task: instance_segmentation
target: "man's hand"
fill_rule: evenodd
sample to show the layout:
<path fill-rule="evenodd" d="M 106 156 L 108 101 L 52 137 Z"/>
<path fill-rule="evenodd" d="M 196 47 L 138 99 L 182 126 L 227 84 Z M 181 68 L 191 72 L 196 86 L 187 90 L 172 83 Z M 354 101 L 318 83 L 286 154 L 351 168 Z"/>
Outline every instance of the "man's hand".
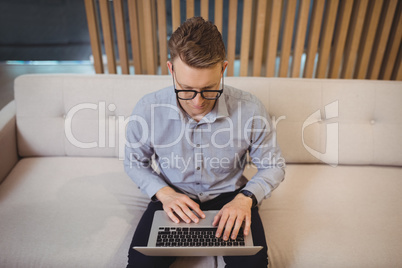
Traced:
<path fill-rule="evenodd" d="M 224 229 L 223 240 L 228 240 L 231 232 L 231 239 L 236 239 L 240 228 L 245 220 L 244 233 L 245 237 L 249 234 L 251 223 L 251 215 L 252 199 L 243 195 L 244 194 L 238 194 L 233 200 L 225 205 L 214 218 L 213 225 L 218 227 L 216 234 L 216 237 L 220 237 Z"/>
<path fill-rule="evenodd" d="M 198 224 L 199 219 L 190 209 L 194 210 L 200 217 L 205 218 L 205 214 L 201 210 L 198 204 L 184 194 L 178 193 L 170 187 L 165 187 L 156 192 L 156 197 L 162 202 L 164 210 L 172 221 L 179 223 L 180 219 L 188 223 L 192 221 Z M 176 217 L 179 216 L 180 218 Z"/>

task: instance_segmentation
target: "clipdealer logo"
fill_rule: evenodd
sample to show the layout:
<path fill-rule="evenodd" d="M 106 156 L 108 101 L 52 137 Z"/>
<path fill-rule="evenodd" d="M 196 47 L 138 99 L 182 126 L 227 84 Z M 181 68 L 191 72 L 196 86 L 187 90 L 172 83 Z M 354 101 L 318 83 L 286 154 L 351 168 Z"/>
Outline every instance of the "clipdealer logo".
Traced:
<path fill-rule="evenodd" d="M 184 140 L 193 147 L 198 146 L 191 141 L 190 132 L 199 130 L 192 130 L 190 126 L 190 122 L 181 122 L 180 130 L 171 142 L 159 144 L 155 139 L 155 134 L 157 130 L 156 110 L 160 109 L 164 112 L 180 113 L 179 107 L 169 104 L 159 104 L 151 105 L 151 118 L 150 122 L 138 115 L 132 115 L 128 117 L 121 115 L 117 116 L 114 113 L 117 108 L 115 104 L 106 105 L 106 102 L 100 101 L 98 104 L 94 103 L 84 103 L 78 104 L 72 107 L 65 116 L 64 127 L 64 131 L 68 142 L 78 148 L 82 149 L 105 148 L 113 148 L 118 147 L 118 155 L 120 160 L 125 159 L 125 147 L 134 148 L 138 148 L 142 146 L 150 139 L 155 148 L 169 148 Z M 210 142 L 201 146 L 206 147 L 210 146 L 221 149 L 235 146 L 234 135 L 237 132 L 238 137 L 248 137 L 249 132 L 271 132 L 271 127 L 276 128 L 276 124 L 284 117 L 280 117 L 277 121 L 273 117 L 272 127 L 267 118 L 260 116 L 253 116 L 245 121 L 242 127 L 235 129 L 231 118 L 225 118 L 228 124 L 228 128 L 216 129 L 213 134 L 211 128 L 204 130 L 211 133 L 211 138 Z M 97 129 L 87 128 L 92 135 L 96 131 L 97 136 L 94 140 L 88 141 L 81 141 L 79 131 L 74 136 L 73 125 L 74 120 L 89 121 L 97 122 Z M 126 140 L 126 127 L 130 122 L 134 123 L 142 130 L 138 133 L 138 140 L 130 141 Z M 227 133 L 229 138 L 223 143 L 219 143 L 219 136 L 223 133 Z M 259 122 L 261 126 L 266 126 L 259 129 L 253 129 L 252 124 L 255 120 Z M 275 142 L 272 144 L 257 145 L 260 148 L 272 146 L 276 147 L 276 136 L 274 136 Z M 233 119 L 242 122 L 241 103 L 240 101 L 238 118 Z M 81 113 L 84 113 L 85 120 L 83 120 Z M 249 142 L 250 146 L 254 147 L 255 145 Z"/>
<path fill-rule="evenodd" d="M 324 109 L 325 115 L 321 117 L 321 112 L 322 111 L 318 110 L 311 114 L 304 122 L 302 126 L 302 142 L 305 149 L 312 155 L 316 158 L 325 163 L 331 166 L 336 167 L 339 162 L 339 122 L 327 122 L 328 120 L 339 117 L 339 101 L 335 101 L 331 103 L 326 105 Z M 306 144 L 305 139 L 304 132 L 305 128 L 315 123 L 319 123 L 320 124 L 325 123 L 326 130 L 325 143 L 325 152 L 320 152 L 312 148 Z"/>

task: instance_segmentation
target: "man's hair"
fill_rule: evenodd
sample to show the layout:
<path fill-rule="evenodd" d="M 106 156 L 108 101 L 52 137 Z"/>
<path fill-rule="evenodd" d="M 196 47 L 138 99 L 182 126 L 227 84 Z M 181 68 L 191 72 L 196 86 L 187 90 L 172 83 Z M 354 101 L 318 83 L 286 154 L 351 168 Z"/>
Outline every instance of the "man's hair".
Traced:
<path fill-rule="evenodd" d="M 226 55 L 226 51 L 222 36 L 216 26 L 209 21 L 205 21 L 202 17 L 193 17 L 184 22 L 172 35 L 168 43 L 172 62 L 177 56 L 187 65 L 194 68 L 208 68 L 213 66 L 220 62 L 224 62 Z"/>

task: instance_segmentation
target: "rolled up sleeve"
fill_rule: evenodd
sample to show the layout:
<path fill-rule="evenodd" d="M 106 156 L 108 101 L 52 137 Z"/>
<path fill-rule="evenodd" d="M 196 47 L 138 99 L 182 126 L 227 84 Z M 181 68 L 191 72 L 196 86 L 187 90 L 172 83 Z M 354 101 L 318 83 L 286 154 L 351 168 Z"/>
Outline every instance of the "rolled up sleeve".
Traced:
<path fill-rule="evenodd" d="M 144 105 L 137 104 L 132 115 L 131 116 L 127 125 L 126 138 L 125 152 L 124 165 L 125 171 L 143 193 L 151 198 L 154 195 L 162 188 L 168 185 L 164 179 L 153 167 L 152 162 L 153 164 L 152 158 L 154 154 L 154 150 L 150 141 L 149 136 L 150 129 L 147 122 L 149 122 L 143 115 L 141 116 L 136 112 L 145 109 Z"/>
<path fill-rule="evenodd" d="M 246 185 L 245 189 L 250 191 L 255 195 L 259 204 L 264 199 L 269 197 L 274 189 L 276 189 L 284 179 L 285 173 L 285 168 L 286 164 L 276 139 L 276 131 L 268 114 L 262 104 L 256 106 L 257 108 L 255 112 L 254 118 L 251 122 L 250 129 L 251 129 L 250 136 L 250 144 L 249 151 L 252 163 L 257 167 L 258 171 L 250 180 Z"/>

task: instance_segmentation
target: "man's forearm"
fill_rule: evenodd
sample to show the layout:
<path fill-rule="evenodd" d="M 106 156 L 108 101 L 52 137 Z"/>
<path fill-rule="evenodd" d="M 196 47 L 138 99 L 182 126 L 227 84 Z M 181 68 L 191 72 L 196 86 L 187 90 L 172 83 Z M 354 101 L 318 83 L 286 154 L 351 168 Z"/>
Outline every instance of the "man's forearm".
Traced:
<path fill-rule="evenodd" d="M 170 186 L 166 186 L 158 190 L 154 196 L 160 201 L 163 202 L 164 198 L 174 193 L 176 193 L 176 191 L 172 188 Z"/>

